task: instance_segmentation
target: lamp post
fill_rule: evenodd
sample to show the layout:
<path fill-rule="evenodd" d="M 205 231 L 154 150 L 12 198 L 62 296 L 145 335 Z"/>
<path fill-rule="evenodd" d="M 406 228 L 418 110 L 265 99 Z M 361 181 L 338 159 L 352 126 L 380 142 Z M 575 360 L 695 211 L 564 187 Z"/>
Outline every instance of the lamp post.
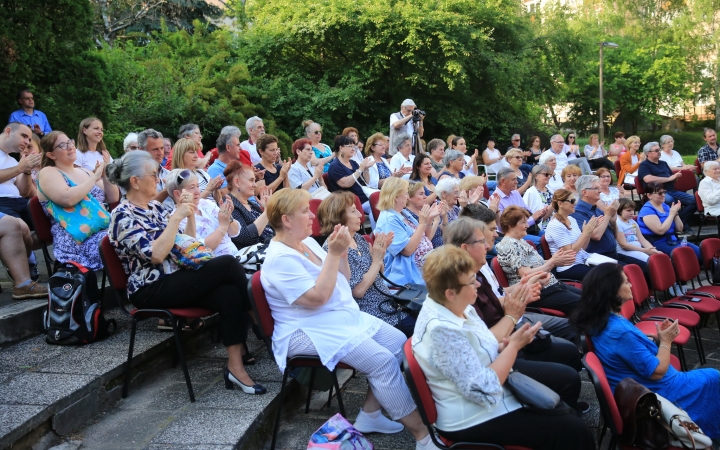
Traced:
<path fill-rule="evenodd" d="M 606 42 L 604 41 L 599 43 L 599 141 L 600 143 L 604 141 L 604 126 L 603 103 L 603 48 L 606 47 L 612 48 L 616 48 L 619 46 L 617 44 L 610 42 Z"/>

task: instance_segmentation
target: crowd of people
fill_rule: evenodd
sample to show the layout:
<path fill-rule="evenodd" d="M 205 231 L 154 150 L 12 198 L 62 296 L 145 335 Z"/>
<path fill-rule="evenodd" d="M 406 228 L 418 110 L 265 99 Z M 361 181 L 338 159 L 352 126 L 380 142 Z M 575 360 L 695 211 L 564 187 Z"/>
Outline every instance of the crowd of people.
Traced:
<path fill-rule="evenodd" d="M 643 349 L 645 361 L 623 359 L 611 341 L 628 327 L 612 315 L 627 298 L 621 266 L 633 263 L 648 273 L 647 258 L 658 252 L 670 254 L 697 208 L 693 196 L 673 188 L 687 167 L 678 160 L 670 137 L 641 145 L 639 138 L 618 133 L 608 149 L 594 134 L 581 153 L 574 133 L 552 135 L 547 151 L 535 135 L 522 150 L 518 134 L 503 155 L 490 138 L 486 150 L 470 152 L 462 135 L 423 142 L 423 114 L 409 98 L 390 119 L 390 134 L 375 133 L 362 143 L 358 130 L 349 126 L 328 145 L 323 143 L 320 123 L 303 121 L 304 136 L 292 143 L 292 157 L 283 161 L 277 137 L 267 133 L 259 116 L 246 121 L 247 141 L 238 126 L 223 127 L 212 150 L 204 152 L 200 126 L 183 124 L 174 143 L 152 128 L 129 134 L 123 142 L 124 155 L 114 161 L 105 145 L 102 121 L 91 117 L 80 122 L 76 142 L 61 131 L 52 131 L 46 117 L 27 112 L 15 114 L 0 136 L 0 257 L 15 281 L 14 298 L 46 298 L 48 289 L 37 283 L 33 250 L 39 247 L 28 212 L 28 199 L 36 196 L 52 224 L 53 252 L 58 263 L 76 261 L 95 271 L 103 269 L 97 250 L 99 241 L 108 235 L 128 275 L 128 299 L 138 307 L 200 306 L 218 312 L 228 363 L 224 371 L 225 385 L 256 396 L 268 390 L 252 380 L 244 366 L 256 362 L 246 344 L 247 331 L 254 321 L 247 292 L 248 271 L 235 256 L 244 249 L 261 246 L 264 252 L 260 277 L 275 321 L 273 340 L 274 358 L 282 371 L 289 356 L 317 354 L 328 369 L 345 362 L 368 376 L 368 393 L 355 425 L 362 432 L 396 433 L 407 426 L 421 450 L 435 448 L 400 372 L 402 346 L 409 337 L 438 407 L 437 431 L 448 439 L 547 448 L 595 448 L 591 432 L 581 418 L 590 406 L 580 401 L 581 333 L 592 335 L 601 360 L 622 374 L 655 380 L 686 376 L 667 368 L 666 355 L 649 341 L 632 344 Z M 511 370 L 522 373 L 557 391 L 567 408 L 552 416 L 525 409 L 505 384 Z M 720 166 L 715 131 L 709 130 L 699 156 L 704 174 L 699 193 L 709 214 L 720 210 Z M 418 316 L 393 308 L 393 291 L 387 281 L 424 290 L 429 293 Z M 720 423 L 717 407 L 698 408 L 696 396 L 681 397 L 697 421 Z M 639 177 L 649 198 L 635 218 L 635 203 L 626 197 L 624 187 Z M 703 369 L 702 378 L 707 385 L 702 398 L 720 400 L 717 370 Z M 670 390 L 678 380 L 647 385 Z M 552 310 L 554 316 L 528 311 L 530 307 Z M 713 438 L 720 438 L 718 427 L 706 426 Z M 187 326 L 197 330 L 205 325 L 200 319 Z M 589 263 L 601 255 L 606 264 Z M 618 278 L 603 284 L 605 276 Z"/>

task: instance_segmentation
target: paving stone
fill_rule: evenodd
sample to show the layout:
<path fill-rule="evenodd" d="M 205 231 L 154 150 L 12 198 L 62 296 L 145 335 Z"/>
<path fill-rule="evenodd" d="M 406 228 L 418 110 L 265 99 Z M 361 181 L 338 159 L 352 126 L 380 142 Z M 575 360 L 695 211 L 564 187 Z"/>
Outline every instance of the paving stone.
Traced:
<path fill-rule="evenodd" d="M 45 341 L 43 336 L 36 336 L 6 348 L 0 349 L 0 365 L 25 370 L 30 370 L 35 368 L 44 362 L 64 354 L 70 354 L 76 348 L 70 347 L 49 345 Z"/>
<path fill-rule="evenodd" d="M 223 370 L 227 365 L 227 360 L 209 359 L 192 359 L 188 360 L 186 354 L 186 360 L 191 381 L 196 382 L 207 383 L 216 381 L 222 378 Z M 186 383 L 180 362 L 172 370 L 172 375 L 171 380 L 175 382 L 181 382 Z"/>
<path fill-rule="evenodd" d="M 212 385 L 197 399 L 195 404 L 197 408 L 230 409 L 245 411 L 249 415 L 256 416 L 263 412 L 270 402 L 274 400 L 280 393 L 281 383 L 277 382 L 265 382 L 261 384 L 269 391 L 263 395 L 250 395 L 246 394 L 238 387 L 232 390 L 227 390 L 223 381 Z"/>
<path fill-rule="evenodd" d="M 165 411 L 146 411 L 134 409 L 130 410 L 119 408 L 111 411 L 98 417 L 94 423 L 78 434 L 83 439 L 83 448 L 110 450 L 125 450 L 145 448 L 153 438 L 168 426 L 176 416 Z"/>
<path fill-rule="evenodd" d="M 173 382 L 161 389 L 154 389 L 143 393 L 138 391 L 138 396 L 149 396 L 149 403 L 134 406 L 137 409 L 156 411 L 177 411 L 190 405 L 190 401 L 186 383 Z M 197 402 L 209 387 L 209 383 L 192 383 L 193 389 Z"/>
<path fill-rule="evenodd" d="M 0 438 L 1 438 L 22 425 L 34 417 L 42 412 L 45 408 L 39 405 L 8 405 L 0 404 Z"/>
<path fill-rule="evenodd" d="M 97 377 L 84 375 L 51 374 L 26 372 L 8 377 L 0 386 L 0 400 L 5 404 L 44 405 L 52 405 L 65 398 L 83 391 L 90 391 L 95 383 Z"/>
<path fill-rule="evenodd" d="M 187 411 L 171 423 L 165 430 L 152 440 L 150 444 L 179 444 L 183 445 L 198 444 L 227 445 L 235 445 L 242 437 L 255 418 L 241 410 L 228 410 L 195 409 Z"/>

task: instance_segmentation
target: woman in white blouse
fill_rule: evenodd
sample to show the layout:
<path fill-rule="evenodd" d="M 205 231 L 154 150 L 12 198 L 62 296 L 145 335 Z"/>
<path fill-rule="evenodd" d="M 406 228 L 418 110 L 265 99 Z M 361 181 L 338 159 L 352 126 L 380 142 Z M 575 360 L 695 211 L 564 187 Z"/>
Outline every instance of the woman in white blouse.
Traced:
<path fill-rule="evenodd" d="M 504 167 L 509 167 L 507 161 L 497 148 L 495 148 L 495 142 L 493 138 L 488 139 L 487 147 L 482 154 L 483 162 L 487 167 L 488 172 L 491 174 L 495 174 Z"/>
<path fill-rule="evenodd" d="M 545 238 L 553 255 L 562 249 L 576 252 L 574 264 L 556 268 L 559 277 L 577 281 L 581 281 L 591 268 L 585 264 L 589 254 L 585 251 L 590 241 L 592 233 L 598 224 L 598 218 L 594 217 L 587 223 L 582 223 L 582 230 L 574 218 L 570 216 L 575 210 L 576 197 L 573 193 L 565 189 L 559 189 L 553 195 L 552 204 L 555 214 L 546 227 Z"/>
<path fill-rule="evenodd" d="M 547 186 L 548 190 L 552 193 L 556 190 L 563 187 L 564 183 L 562 179 L 561 172 L 557 172 L 557 160 L 555 155 L 550 151 L 544 151 L 539 160 L 539 164 L 545 165 L 549 167 L 554 174 L 549 180 Z"/>
<path fill-rule="evenodd" d="M 314 156 L 314 152 L 312 148 L 312 143 L 308 138 L 303 138 L 295 141 L 292 146 L 292 152 L 296 159 L 288 171 L 289 188 L 294 189 L 299 188 L 304 189 L 311 193 L 315 192 L 319 187 L 326 187 L 322 176 L 323 172 L 323 166 L 318 164 L 313 168 L 310 162 Z"/>
<path fill-rule="evenodd" d="M 369 177 L 368 186 L 377 189 L 381 189 L 385 181 L 392 176 L 401 177 L 412 172 L 412 167 L 404 166 L 394 172 L 390 168 L 389 162 L 383 157 L 386 153 L 388 149 L 387 142 L 383 133 L 376 133 L 369 137 L 365 145 L 365 153 L 368 157 L 372 157 L 375 163 L 368 168 Z"/>
<path fill-rule="evenodd" d="M 429 293 L 418 317 L 412 341 L 413 353 L 423 371 L 433 396 L 437 410 L 436 426 L 440 435 L 453 441 L 486 442 L 502 445 L 529 446 L 536 450 L 567 448 L 582 449 L 596 448 L 589 427 L 575 413 L 555 411 L 551 414 L 544 411 L 523 408 L 505 384 L 519 351 L 532 341 L 539 328 L 540 322 L 532 327 L 527 323 L 500 343 L 471 306 L 476 302 L 479 283 L 476 278 L 477 265 L 468 252 L 457 247 L 447 245 L 433 251 L 427 258 L 424 276 Z M 521 297 L 529 298 L 531 294 L 529 286 L 525 284 L 520 287 Z"/>
<path fill-rule="evenodd" d="M 553 193 L 547 188 L 548 184 L 554 173 L 550 167 L 542 164 L 537 164 L 531 172 L 531 186 L 528 188 L 523 196 L 524 201 L 529 210 L 533 213 L 547 206 L 551 206 Z M 544 230 L 552 215 L 552 208 L 548 208 L 548 213 L 542 220 L 539 225 L 540 229 Z"/>
<path fill-rule="evenodd" d="M 219 190 L 224 181 L 223 177 L 219 175 L 213 179 L 204 169 L 196 168 L 199 159 L 197 147 L 197 143 L 193 140 L 189 138 L 183 138 L 178 140 L 173 148 L 172 164 L 171 165 L 172 169 L 188 169 L 195 175 L 198 181 L 198 186 L 201 192 L 200 197 L 203 198 L 214 197 L 217 203 L 221 202 L 221 198 Z"/>
<path fill-rule="evenodd" d="M 267 205 L 267 219 L 277 234 L 269 244 L 261 273 L 261 280 L 275 323 L 272 339 L 274 357 L 281 371 L 286 371 L 286 358 L 298 355 L 318 355 L 323 365 L 332 371 L 339 362 L 347 363 L 368 377 L 369 385 L 366 399 L 354 425 L 361 432 L 398 433 L 405 425 L 417 440 L 416 450 L 435 449 L 423 424 L 400 370 L 402 347 L 406 339 L 402 332 L 379 319 L 361 311 L 353 298 L 349 282 L 351 274 L 347 255 L 352 238 L 346 226 L 336 225 L 327 240 L 328 252 L 324 251 L 311 236 L 314 215 L 309 208 L 310 194 L 303 190 L 287 189 L 273 194 Z M 380 412 L 383 407 L 392 420 L 387 419 Z"/>
<path fill-rule="evenodd" d="M 720 216 L 720 164 L 716 161 L 709 161 L 704 164 L 703 171 L 705 176 L 699 185 L 698 193 L 703 203 L 705 213 L 714 216 Z"/>
<path fill-rule="evenodd" d="M 679 153 L 673 149 L 674 145 L 674 140 L 672 136 L 668 135 L 662 135 L 659 140 L 660 148 L 661 146 L 660 160 L 665 161 L 674 173 L 681 170 L 688 170 L 695 171 L 695 166 L 686 164 Z"/>
<path fill-rule="evenodd" d="M 231 239 L 239 234 L 240 230 L 239 223 L 232 218 L 233 204 L 227 196 L 220 207 L 212 200 L 201 198 L 197 177 L 188 169 L 175 169 L 166 176 L 165 184 L 168 194 L 177 204 L 185 202 L 190 199 L 196 205 L 195 214 L 183 219 L 179 227 L 180 232 L 187 230 L 194 230 L 195 237 L 203 241 L 205 246 L 211 249 L 216 256 L 233 255 L 238 251 Z"/>

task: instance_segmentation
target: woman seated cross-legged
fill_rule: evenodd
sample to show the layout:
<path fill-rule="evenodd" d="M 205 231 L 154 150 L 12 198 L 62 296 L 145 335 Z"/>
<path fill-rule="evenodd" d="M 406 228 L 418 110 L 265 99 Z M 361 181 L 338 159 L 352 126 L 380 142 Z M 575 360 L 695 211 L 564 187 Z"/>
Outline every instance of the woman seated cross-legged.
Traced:
<path fill-rule="evenodd" d="M 43 167 L 38 174 L 38 198 L 52 224 L 51 231 L 53 238 L 53 251 L 56 261 L 62 263 L 75 261 L 94 271 L 103 269 L 103 265 L 97 249 L 100 242 L 107 234 L 110 214 L 101 203 L 106 202 L 116 202 L 121 197 L 118 188 L 109 181 L 105 173 L 105 162 L 99 162 L 93 172 L 74 166 L 76 159 L 75 142 L 60 131 L 54 131 L 45 135 L 41 142 Z"/>
<path fill-rule="evenodd" d="M 108 180 L 127 191 L 126 197 L 112 212 L 108 236 L 129 276 L 127 290 L 130 302 L 140 308 L 178 308 L 199 307 L 219 312 L 220 318 L 220 330 L 228 355 L 228 364 L 224 371 L 225 386 L 228 390 L 238 385 L 246 394 L 265 394 L 266 388 L 252 381 L 243 364 L 247 331 L 247 311 L 251 310 L 247 294 L 247 279 L 243 268 L 233 256 L 227 255 L 213 257 L 212 253 L 193 252 L 197 242 L 194 231 L 186 228 L 184 234 L 178 233 L 181 221 L 194 215 L 197 207 L 188 197 L 173 210 L 155 200 L 159 165 L 147 152 L 133 151 L 114 161 L 106 169 Z"/>
<path fill-rule="evenodd" d="M 360 310 L 380 319 L 404 332 L 408 336 L 412 335 L 415 322 L 414 318 L 391 307 L 388 300 L 392 293 L 387 287 L 380 274 L 383 269 L 385 254 L 394 237 L 393 233 L 376 233 L 374 237 L 374 243 L 372 247 L 365 238 L 357 232 L 361 229 L 361 214 L 356 208 L 353 196 L 347 192 L 337 192 L 321 202 L 317 212 L 317 218 L 321 226 L 321 235 L 331 235 L 335 226 L 339 224 L 347 227 L 353 238 L 349 243 L 348 258 L 351 273 L 349 281 L 353 297 L 358 303 Z M 328 241 L 323 246 L 324 251 L 328 251 Z"/>
<path fill-rule="evenodd" d="M 678 371 L 670 365 L 671 345 L 680 332 L 678 323 L 667 319 L 663 322 L 656 322 L 656 336 L 647 336 L 620 314 L 622 303 L 633 300 L 631 286 L 621 266 L 613 263 L 606 263 L 596 266 L 584 279 L 581 301 L 571 318 L 578 331 L 590 336 L 596 353 L 602 364 L 612 390 L 625 378 L 631 378 L 657 394 L 661 395 L 685 410 L 706 435 L 714 439 L 716 446 L 720 441 L 720 371 L 711 368 L 696 369 L 685 372 Z"/>
<path fill-rule="evenodd" d="M 367 377 L 369 385 L 367 396 L 354 425 L 361 432 L 398 433 L 406 426 L 416 440 L 416 450 L 435 449 L 417 410 L 400 370 L 402 348 L 407 338 L 403 333 L 385 322 L 360 310 L 349 283 L 352 276 L 347 256 L 353 239 L 347 227 L 337 223 L 327 240 L 327 253 L 311 236 L 314 216 L 309 207 L 311 196 L 307 191 L 286 189 L 273 195 L 267 205 L 268 220 L 276 233 L 269 246 L 261 273 L 261 280 L 275 323 L 272 339 L 274 358 L 281 371 L 285 370 L 287 357 L 299 355 L 318 355 L 324 366 L 333 371 L 339 362 L 352 366 Z M 381 414 L 381 408 L 387 412 L 392 421 Z"/>
<path fill-rule="evenodd" d="M 575 252 L 575 260 L 573 264 L 555 268 L 559 277 L 582 282 L 584 276 L 592 269 L 585 263 L 589 255 L 585 250 L 591 238 L 592 233 L 599 223 L 599 217 L 592 217 L 588 223 L 578 224 L 574 218 L 570 216 L 575 210 L 576 200 L 574 194 L 565 189 L 557 189 L 553 195 L 552 204 L 553 208 L 556 212 L 546 228 L 545 237 L 550 248 L 551 254 L 555 254 L 561 249 Z"/>
<path fill-rule="evenodd" d="M 498 261 L 506 276 L 510 285 L 518 284 L 523 276 L 534 273 L 543 272 L 549 272 L 558 267 L 568 266 L 575 263 L 576 251 L 560 249 L 546 262 L 529 243 L 524 240 L 527 233 L 527 218 L 531 215 L 526 209 L 516 206 L 511 206 L 505 209 L 500 219 L 500 225 L 505 235 L 501 241 L 496 247 Z M 570 314 L 576 306 L 580 298 L 580 290 L 560 282 L 551 274 L 550 280 L 546 281 L 541 291 L 541 298 L 528 306 L 549 308 L 561 311 L 566 314 Z"/>
<path fill-rule="evenodd" d="M 564 449 L 595 449 L 595 441 L 589 428 L 571 408 L 545 411 L 524 408 L 505 385 L 519 351 L 531 343 L 542 322 L 532 326 L 525 324 L 500 343 L 471 306 L 477 299 L 476 289 L 481 285 L 476 279 L 477 263 L 464 249 L 446 245 L 434 251 L 427 259 L 424 275 L 429 293 L 420 312 L 412 339 L 413 352 L 427 380 L 437 409 L 436 426 L 440 435 L 453 441 L 484 442 L 502 445 L 523 445 L 537 450 Z M 524 283 L 519 292 L 521 296 L 530 297 L 532 287 Z"/>

